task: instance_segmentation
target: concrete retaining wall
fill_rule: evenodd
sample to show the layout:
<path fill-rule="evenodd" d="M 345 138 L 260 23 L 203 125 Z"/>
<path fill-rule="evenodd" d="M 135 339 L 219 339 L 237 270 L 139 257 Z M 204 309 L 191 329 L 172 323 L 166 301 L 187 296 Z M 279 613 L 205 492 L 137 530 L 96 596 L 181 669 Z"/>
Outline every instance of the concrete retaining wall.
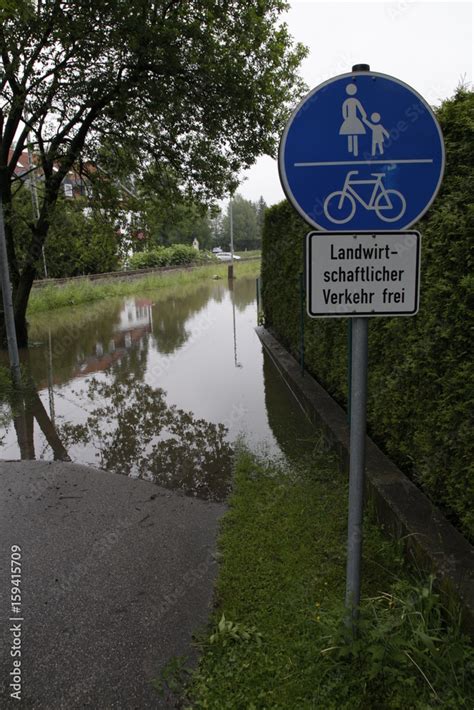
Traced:
<path fill-rule="evenodd" d="M 366 495 L 374 507 L 379 521 L 390 534 L 399 539 L 403 538 L 407 554 L 423 569 L 436 575 L 436 584 L 447 606 L 452 607 L 460 603 L 463 614 L 463 626 L 474 639 L 474 548 L 447 520 L 443 515 L 429 500 L 395 465 L 374 443 L 368 436 L 366 442 Z M 328 445 L 337 451 L 343 472 L 349 472 L 349 429 L 346 413 L 318 383 L 306 372 L 302 374 L 299 362 L 265 329 L 259 326 L 256 330 L 264 346 L 312 421 L 322 430 Z"/>

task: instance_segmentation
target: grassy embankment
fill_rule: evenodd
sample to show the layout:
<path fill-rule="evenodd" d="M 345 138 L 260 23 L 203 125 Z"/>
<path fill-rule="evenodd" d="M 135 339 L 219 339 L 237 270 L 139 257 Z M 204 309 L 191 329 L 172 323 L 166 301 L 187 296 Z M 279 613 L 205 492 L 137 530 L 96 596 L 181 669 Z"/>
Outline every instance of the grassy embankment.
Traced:
<path fill-rule="evenodd" d="M 287 470 L 257 461 L 245 452 L 238 460 L 230 509 L 222 522 L 220 538 L 220 570 L 216 591 L 216 605 L 210 629 L 202 636 L 202 656 L 198 670 L 192 674 L 185 695 L 184 707 L 200 708 L 363 710 L 459 708 L 474 708 L 474 650 L 458 631 L 457 617 L 442 608 L 432 588 L 432 581 L 404 568 L 400 546 L 383 538 L 378 526 L 369 520 L 365 521 L 361 638 L 348 645 L 342 602 L 344 597 L 347 485 L 330 456 L 314 456 L 297 469 Z M 170 685 L 182 682 L 188 673 L 175 664 L 164 675 Z"/>
<path fill-rule="evenodd" d="M 240 251 L 236 251 L 235 254 L 245 259 L 245 258 L 256 257 L 261 257 L 261 249 L 257 249 L 259 250 Z"/>
<path fill-rule="evenodd" d="M 179 270 L 144 275 L 127 279 L 114 278 L 104 282 L 83 280 L 64 284 L 47 286 L 33 290 L 31 294 L 28 309 L 28 316 L 43 311 L 82 304 L 100 300 L 105 298 L 126 296 L 148 291 L 174 287 L 182 287 L 218 276 L 222 278 L 226 278 L 228 265 L 224 263 Z M 257 276 L 260 271 L 260 261 L 251 261 L 235 265 L 234 272 L 236 277 Z"/>

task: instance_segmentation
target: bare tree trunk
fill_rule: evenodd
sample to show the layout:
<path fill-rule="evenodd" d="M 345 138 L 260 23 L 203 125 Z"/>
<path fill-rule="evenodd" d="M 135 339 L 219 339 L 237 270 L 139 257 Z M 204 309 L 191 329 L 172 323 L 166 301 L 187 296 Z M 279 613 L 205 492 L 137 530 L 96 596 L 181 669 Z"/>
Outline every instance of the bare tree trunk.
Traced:
<path fill-rule="evenodd" d="M 30 292 L 36 275 L 36 269 L 34 265 L 28 263 L 23 270 L 16 288 L 13 284 L 14 315 L 17 337 L 18 347 L 23 348 L 28 347 L 28 338 L 26 314 Z M 3 350 L 7 348 L 5 321 L 3 310 L 0 310 L 0 346 Z"/>
<path fill-rule="evenodd" d="M 14 310 L 18 347 L 28 347 L 28 335 L 26 315 L 29 297 L 36 274 L 36 267 L 32 264 L 27 264 L 21 274 L 20 279 L 14 298 Z"/>
<path fill-rule="evenodd" d="M 20 413 L 14 417 L 14 425 L 16 430 L 18 443 L 20 450 L 20 456 L 21 460 L 35 460 L 34 437 L 34 425 L 33 414 L 27 406 L 26 408 L 23 400 L 20 405 Z"/>

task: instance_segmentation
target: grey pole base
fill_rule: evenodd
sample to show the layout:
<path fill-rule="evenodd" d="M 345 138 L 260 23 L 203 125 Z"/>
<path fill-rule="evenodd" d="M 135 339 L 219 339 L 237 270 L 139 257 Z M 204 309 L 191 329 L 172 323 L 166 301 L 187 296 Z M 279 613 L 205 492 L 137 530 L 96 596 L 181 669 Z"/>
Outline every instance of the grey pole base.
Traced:
<path fill-rule="evenodd" d="M 350 417 L 350 469 L 349 492 L 348 533 L 347 558 L 346 595 L 346 607 L 348 611 L 348 623 L 354 628 L 358 618 L 358 609 L 360 602 L 360 590 L 362 543 L 362 529 L 365 463 L 366 414 L 367 388 L 368 334 L 368 318 L 359 317 L 352 320 L 352 387 Z"/>

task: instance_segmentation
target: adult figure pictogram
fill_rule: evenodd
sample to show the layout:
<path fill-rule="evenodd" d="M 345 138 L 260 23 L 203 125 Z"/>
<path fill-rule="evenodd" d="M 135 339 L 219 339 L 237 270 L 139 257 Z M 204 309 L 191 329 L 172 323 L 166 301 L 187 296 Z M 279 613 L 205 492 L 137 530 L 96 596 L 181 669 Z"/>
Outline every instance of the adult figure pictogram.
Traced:
<path fill-rule="evenodd" d="M 344 102 L 342 108 L 342 113 L 344 120 L 339 131 L 339 135 L 348 135 L 348 151 L 358 157 L 358 136 L 366 134 L 366 130 L 362 121 L 367 119 L 367 115 L 365 110 L 359 100 L 354 97 L 357 92 L 357 86 L 353 83 L 346 85 L 346 92 L 349 97 Z"/>

